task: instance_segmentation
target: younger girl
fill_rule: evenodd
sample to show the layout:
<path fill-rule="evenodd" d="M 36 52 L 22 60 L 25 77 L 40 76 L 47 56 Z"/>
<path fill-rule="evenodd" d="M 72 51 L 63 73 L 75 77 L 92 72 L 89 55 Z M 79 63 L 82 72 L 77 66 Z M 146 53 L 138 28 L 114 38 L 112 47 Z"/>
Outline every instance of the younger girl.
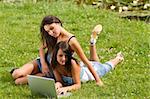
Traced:
<path fill-rule="evenodd" d="M 56 84 L 55 84 L 58 94 L 65 93 L 68 91 L 79 89 L 81 86 L 81 82 L 85 82 L 90 80 L 94 80 L 94 78 L 93 76 L 85 64 L 81 63 L 83 62 L 78 63 L 76 59 L 73 57 L 72 56 L 69 50 L 69 45 L 65 42 L 61 41 L 56 45 L 54 50 L 52 59 L 51 63 L 55 77 L 56 81 Z M 114 67 L 124 59 L 121 53 L 119 52 L 115 58 L 103 64 L 100 63 L 96 52 L 96 46 L 95 46 L 97 35 L 92 33 L 90 43 L 90 60 L 93 60 L 91 61 L 90 61 L 94 68 L 97 73 L 98 73 L 99 77 L 101 77 L 111 70 L 111 69 L 116 68 Z M 95 38 L 92 37 L 94 36 Z"/>

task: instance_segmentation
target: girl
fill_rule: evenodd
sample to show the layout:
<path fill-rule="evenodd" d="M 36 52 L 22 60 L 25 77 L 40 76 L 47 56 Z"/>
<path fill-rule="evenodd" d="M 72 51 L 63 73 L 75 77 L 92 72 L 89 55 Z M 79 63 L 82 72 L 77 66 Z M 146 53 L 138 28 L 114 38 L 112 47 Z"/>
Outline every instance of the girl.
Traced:
<path fill-rule="evenodd" d="M 51 62 L 51 63 L 55 77 L 56 81 L 56 84 L 55 84 L 58 94 L 66 93 L 68 91 L 79 89 L 81 86 L 81 82 L 85 82 L 90 80 L 94 80 L 94 78 L 93 76 L 86 66 L 82 62 L 78 63 L 76 59 L 73 56 L 72 58 L 72 54 L 69 50 L 69 46 L 68 43 L 61 41 L 56 45 L 54 50 L 53 55 Z M 122 54 L 119 52 L 115 58 L 103 64 L 100 63 L 96 52 L 96 48 L 95 43 L 96 43 L 96 39 L 93 39 L 93 35 L 94 34 L 92 34 L 90 42 L 90 60 L 92 60 L 93 61 L 89 61 L 92 63 L 93 67 L 99 76 L 100 78 L 112 69 L 116 67 L 115 66 L 119 63 L 124 59 Z M 95 34 L 94 36 L 97 37 Z"/>
<path fill-rule="evenodd" d="M 57 42 L 63 41 L 67 42 L 69 46 L 69 50 L 71 53 L 72 56 L 75 51 L 77 54 L 83 62 L 88 68 L 92 74 L 95 80 L 97 85 L 103 85 L 102 81 L 99 79 L 98 75 L 94 69 L 92 65 L 87 58 L 84 53 L 79 43 L 73 34 L 72 34 L 67 31 L 62 27 L 62 23 L 57 17 L 53 16 L 47 16 L 45 17 L 44 17 L 41 23 L 40 32 L 41 30 L 41 38 L 42 43 L 39 51 L 40 57 L 40 58 L 29 63 L 24 65 L 24 66 L 18 69 L 15 69 L 11 72 L 16 84 L 23 84 L 27 83 L 27 75 L 30 74 L 35 74 L 39 76 L 46 76 L 53 72 L 50 71 L 48 65 L 50 63 L 51 55 L 52 52 L 53 54 L 53 49 Z M 101 25 L 97 25 L 94 29 L 93 31 L 93 35 L 95 32 L 95 34 L 99 33 L 102 29 Z M 44 50 L 45 48 L 48 53 L 48 54 L 45 55 Z"/>

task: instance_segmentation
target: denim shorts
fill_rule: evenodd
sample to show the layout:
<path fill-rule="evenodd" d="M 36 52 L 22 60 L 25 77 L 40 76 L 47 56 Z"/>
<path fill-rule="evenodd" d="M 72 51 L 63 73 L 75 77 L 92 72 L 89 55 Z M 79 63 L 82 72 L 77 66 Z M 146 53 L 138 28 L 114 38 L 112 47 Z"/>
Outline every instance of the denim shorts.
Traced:
<path fill-rule="evenodd" d="M 41 61 L 39 56 L 36 60 L 38 65 L 38 70 L 41 74 L 42 70 L 42 66 Z M 46 62 L 50 69 L 50 63 L 51 55 L 46 53 L 45 56 L 45 60 Z M 47 77 L 54 78 L 54 75 L 52 71 L 51 70 L 50 75 L 46 76 Z"/>

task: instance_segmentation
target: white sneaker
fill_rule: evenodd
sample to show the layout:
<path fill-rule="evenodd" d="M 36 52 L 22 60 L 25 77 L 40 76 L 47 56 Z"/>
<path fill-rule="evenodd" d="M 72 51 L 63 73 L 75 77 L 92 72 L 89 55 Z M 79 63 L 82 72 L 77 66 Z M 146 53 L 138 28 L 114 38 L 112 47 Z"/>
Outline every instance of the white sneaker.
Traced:
<path fill-rule="evenodd" d="M 100 34 L 102 30 L 102 25 L 98 24 L 99 25 L 96 25 L 92 31 L 91 36 L 90 42 L 91 44 L 95 44 L 96 42 L 97 37 L 98 39 L 98 34 Z"/>

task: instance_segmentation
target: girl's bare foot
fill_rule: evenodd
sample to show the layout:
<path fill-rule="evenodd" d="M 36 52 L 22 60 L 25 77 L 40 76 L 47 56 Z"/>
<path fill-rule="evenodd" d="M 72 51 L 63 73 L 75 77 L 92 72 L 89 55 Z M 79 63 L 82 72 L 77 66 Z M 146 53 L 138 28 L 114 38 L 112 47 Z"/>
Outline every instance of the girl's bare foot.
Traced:
<path fill-rule="evenodd" d="M 122 52 L 117 53 L 117 56 L 116 57 L 119 61 L 120 62 L 124 60 L 124 58 Z"/>

